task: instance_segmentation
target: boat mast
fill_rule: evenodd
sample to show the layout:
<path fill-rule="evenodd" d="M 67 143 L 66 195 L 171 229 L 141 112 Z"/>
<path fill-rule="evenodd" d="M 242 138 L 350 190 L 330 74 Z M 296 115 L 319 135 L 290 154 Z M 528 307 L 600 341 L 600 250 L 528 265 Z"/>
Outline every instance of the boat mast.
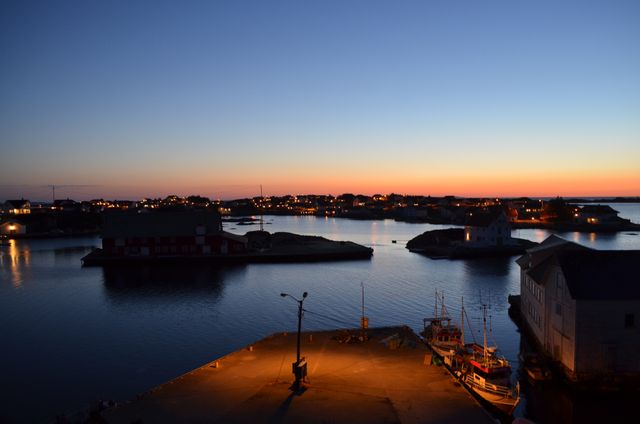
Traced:
<path fill-rule="evenodd" d="M 487 338 L 486 317 L 486 305 L 483 305 L 483 338 L 484 336 L 483 345 L 483 350 L 485 366 L 487 366 L 488 362 L 487 351 Z"/>
<path fill-rule="evenodd" d="M 464 326 L 465 328 L 464 321 L 464 299 L 462 296 L 461 307 L 461 343 L 463 347 L 464 345 Z"/>
<path fill-rule="evenodd" d="M 364 322 L 365 312 L 365 305 L 364 284 L 365 283 L 361 282 L 361 288 L 362 306 L 362 322 Z"/>
<path fill-rule="evenodd" d="M 441 317 L 444 319 L 446 319 L 448 315 L 446 309 L 444 301 L 444 292 L 442 293 L 441 304 Z M 450 320 L 447 320 L 447 330 L 450 331 Z"/>

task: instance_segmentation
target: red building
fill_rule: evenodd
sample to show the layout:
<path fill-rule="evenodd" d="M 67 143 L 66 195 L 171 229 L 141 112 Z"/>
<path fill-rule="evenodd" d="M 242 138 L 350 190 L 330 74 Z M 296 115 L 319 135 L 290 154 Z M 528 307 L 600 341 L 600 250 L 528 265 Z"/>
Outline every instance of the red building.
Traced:
<path fill-rule="evenodd" d="M 217 212 L 194 210 L 183 211 L 142 212 L 134 211 L 111 211 L 104 214 L 102 241 L 103 250 L 104 254 L 111 256 L 134 257 L 207 256 L 243 253 L 247 251 L 247 238 L 222 231 L 221 217 Z"/>

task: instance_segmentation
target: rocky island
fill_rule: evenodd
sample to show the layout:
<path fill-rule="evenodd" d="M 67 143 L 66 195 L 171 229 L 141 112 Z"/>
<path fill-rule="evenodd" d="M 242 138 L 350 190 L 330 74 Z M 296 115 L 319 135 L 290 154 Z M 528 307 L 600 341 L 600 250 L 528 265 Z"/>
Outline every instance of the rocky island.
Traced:
<path fill-rule="evenodd" d="M 510 222 L 502 208 L 493 208 L 468 216 L 464 229 L 456 228 L 428 231 L 410 240 L 406 246 L 412 252 L 424 254 L 432 258 L 466 258 L 508 256 L 524 253 L 526 249 L 533 247 L 538 243 L 527 240 L 511 237 L 511 229 Z"/>
<path fill-rule="evenodd" d="M 457 259 L 487 257 L 510 256 L 521 254 L 527 249 L 538 244 L 528 240 L 512 238 L 514 244 L 477 247 L 465 246 L 464 239 L 466 230 L 459 228 L 448 229 L 428 231 L 412 239 L 407 243 L 406 248 L 412 252 L 416 253 L 420 253 L 434 259 Z"/>

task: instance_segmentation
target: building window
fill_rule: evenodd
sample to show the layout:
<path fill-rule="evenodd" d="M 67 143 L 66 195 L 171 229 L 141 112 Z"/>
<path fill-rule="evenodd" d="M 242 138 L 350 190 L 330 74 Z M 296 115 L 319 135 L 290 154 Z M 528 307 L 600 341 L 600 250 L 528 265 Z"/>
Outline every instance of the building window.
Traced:
<path fill-rule="evenodd" d="M 627 313 L 629 314 L 625 314 L 625 328 L 634 328 L 635 326 L 635 315 L 631 313 Z"/>
<path fill-rule="evenodd" d="M 556 276 L 556 297 L 560 299 L 562 296 L 562 288 L 561 277 L 560 273 L 557 273 Z"/>
<path fill-rule="evenodd" d="M 562 307 L 560 303 L 556 303 L 556 306 L 555 311 L 557 315 L 562 315 Z"/>

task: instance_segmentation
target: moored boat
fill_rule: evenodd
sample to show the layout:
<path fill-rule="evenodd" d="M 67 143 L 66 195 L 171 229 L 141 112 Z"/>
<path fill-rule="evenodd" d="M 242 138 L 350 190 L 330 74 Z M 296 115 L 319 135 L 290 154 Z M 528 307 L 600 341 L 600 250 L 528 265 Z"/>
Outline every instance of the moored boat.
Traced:
<path fill-rule="evenodd" d="M 507 359 L 499 355 L 496 348 L 487 346 L 486 331 L 486 306 L 483 311 L 484 319 L 484 345 L 473 343 L 464 345 L 452 358 L 452 363 L 451 367 L 454 373 L 467 388 L 503 412 L 510 415 L 519 402 L 519 383 L 513 384 L 511 380 L 512 369 Z"/>
<path fill-rule="evenodd" d="M 434 353 L 443 359 L 445 365 L 451 366 L 453 356 L 464 343 L 464 334 L 462 329 L 456 325 L 452 324 L 452 320 L 448 315 L 444 302 L 444 295 L 441 299 L 440 313 L 438 313 L 438 295 L 436 292 L 436 304 L 433 318 L 424 318 L 424 329 L 422 335 L 426 343 Z"/>

